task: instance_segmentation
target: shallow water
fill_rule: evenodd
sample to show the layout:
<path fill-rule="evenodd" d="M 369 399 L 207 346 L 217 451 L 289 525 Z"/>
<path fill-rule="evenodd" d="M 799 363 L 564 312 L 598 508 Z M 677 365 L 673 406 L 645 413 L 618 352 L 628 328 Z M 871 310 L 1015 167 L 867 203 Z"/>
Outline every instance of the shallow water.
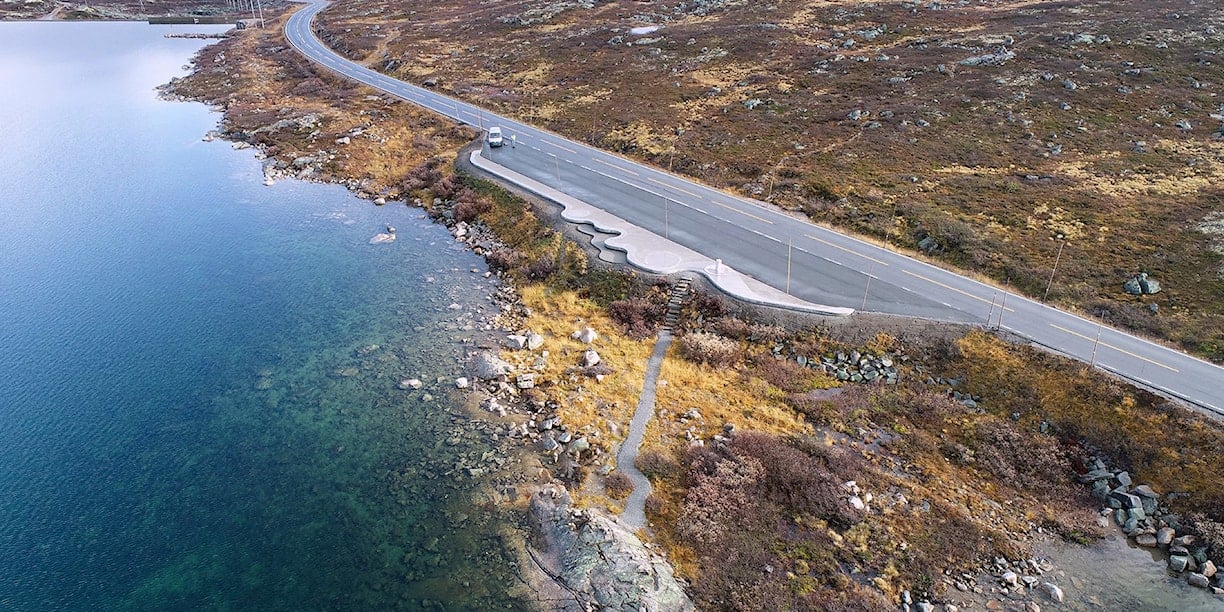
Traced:
<path fill-rule="evenodd" d="M 1051 580 L 1064 589 L 1065 603 L 1060 609 L 1079 610 L 1131 610 L 1191 612 L 1224 610 L 1224 598 L 1187 584 L 1184 577 L 1175 577 L 1167 572 L 1167 558 L 1162 552 L 1136 546 L 1114 527 L 1107 538 L 1088 547 L 1062 542 L 1050 542 L 1041 548 L 1038 555 L 1048 558 L 1055 566 L 1055 570 L 1041 579 Z"/>
<path fill-rule="evenodd" d="M 0 577 L 0 609 L 485 609 L 518 605 L 505 595 L 513 578 L 496 538 L 498 525 L 470 503 L 477 483 L 453 469 L 457 453 L 479 456 L 487 447 L 454 416 L 459 399 L 449 384 L 489 302 L 484 262 L 455 244 L 446 231 L 403 206 L 376 207 L 335 186 L 285 182 L 266 188 L 254 153 L 200 140 L 219 118 L 202 105 L 159 101 L 153 87 L 176 75 L 203 41 L 163 38 L 186 27 L 127 23 L 0 23 L 0 117 L 6 117 L 0 171 Z M 405 376 L 427 381 L 421 392 L 398 391 L 394 384 Z M 367 244 L 390 223 L 399 230 L 394 244 Z M 443 442 L 458 435 L 465 441 L 456 448 Z"/>

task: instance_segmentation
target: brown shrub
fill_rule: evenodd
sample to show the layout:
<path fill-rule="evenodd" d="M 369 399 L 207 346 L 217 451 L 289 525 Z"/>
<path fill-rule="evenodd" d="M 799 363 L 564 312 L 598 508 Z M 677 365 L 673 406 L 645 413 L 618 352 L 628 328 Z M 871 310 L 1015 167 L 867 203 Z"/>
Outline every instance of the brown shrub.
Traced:
<path fill-rule="evenodd" d="M 608 494 L 615 499 L 625 499 L 634 489 L 633 483 L 629 476 L 622 472 L 618 471 L 614 471 L 606 476 L 604 482 L 605 488 Z"/>
<path fill-rule="evenodd" d="M 500 247 L 487 253 L 484 257 L 492 268 L 503 271 L 513 270 L 522 264 L 523 258 L 522 253 L 514 249 L 504 247 Z"/>
<path fill-rule="evenodd" d="M 666 307 L 662 304 L 641 296 L 613 301 L 608 307 L 608 314 L 621 328 L 623 332 L 631 337 L 641 339 L 653 335 L 658 327 L 662 322 L 666 313 Z"/>
<path fill-rule="evenodd" d="M 739 344 L 732 340 L 714 334 L 703 332 L 695 332 L 686 334 L 679 339 L 679 347 L 681 354 L 692 361 L 703 363 L 719 367 L 729 365 L 739 360 L 741 353 Z"/>
<path fill-rule="evenodd" d="M 488 212 L 492 209 L 492 203 L 482 198 L 476 197 L 476 199 L 460 201 L 454 207 L 452 212 L 454 221 L 470 223 L 478 218 L 479 216 Z"/>
<path fill-rule="evenodd" d="M 1003 419 L 991 417 L 977 424 L 975 446 L 976 465 L 1006 484 L 1035 492 L 1053 494 L 1066 494 L 1071 483 L 1071 462 L 1064 448 L 1053 438 L 1034 432 L 1022 432 L 1018 425 Z"/>
<path fill-rule="evenodd" d="M 752 373 L 768 382 L 775 387 L 789 393 L 800 393 L 810 390 L 816 374 L 811 370 L 790 359 L 778 359 L 772 353 L 764 352 L 753 357 L 751 361 L 753 365 Z"/>
<path fill-rule="evenodd" d="M 547 278 L 556 272 L 558 268 L 556 261 L 550 254 L 543 254 L 527 266 L 525 272 L 528 278 L 534 280 L 542 280 Z"/>
<path fill-rule="evenodd" d="M 680 466 L 673 458 L 656 451 L 647 451 L 637 455 L 636 466 L 647 478 L 669 480 L 679 475 Z"/>

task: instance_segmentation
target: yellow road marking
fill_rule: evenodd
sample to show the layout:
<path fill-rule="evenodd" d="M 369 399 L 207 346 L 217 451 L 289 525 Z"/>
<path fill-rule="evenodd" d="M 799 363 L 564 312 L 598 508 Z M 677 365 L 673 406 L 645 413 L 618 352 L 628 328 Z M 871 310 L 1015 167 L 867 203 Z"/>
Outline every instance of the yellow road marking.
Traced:
<path fill-rule="evenodd" d="M 612 167 L 627 173 L 634 176 L 639 176 L 638 173 L 628 169 L 604 160 L 599 158 L 595 158 L 595 161 Z"/>
<path fill-rule="evenodd" d="M 648 181 L 655 183 L 659 185 L 688 195 L 696 198 L 701 199 L 701 195 L 669 184 L 651 177 L 647 177 Z"/>
<path fill-rule="evenodd" d="M 889 264 L 880 260 L 857 252 L 851 249 L 830 242 L 809 234 L 805 234 L 806 237 L 832 247 L 843 251 L 863 258 L 884 266 L 888 266 Z"/>
<path fill-rule="evenodd" d="M 768 224 L 774 224 L 774 222 L 764 218 L 742 210 L 741 209 L 716 200 L 710 200 L 715 204 L 733 212 L 749 217 Z"/>
<path fill-rule="evenodd" d="M 1176 373 L 1180 371 L 1175 368 L 1109 344 L 1105 342 L 1101 342 L 1096 338 L 1081 334 L 1055 324 L 1049 323 L 1050 326 L 1061 331 L 1095 343 L 1101 346 L 1109 348 L 1124 354 L 1144 361 L 1171 371 Z"/>
<path fill-rule="evenodd" d="M 907 270 L 903 270 L 904 273 L 950 290 L 988 304 L 995 305 L 996 300 L 987 300 L 981 297 L 945 284 L 921 275 L 911 272 Z M 1014 312 L 1014 309 L 1003 306 L 1004 310 L 1008 312 Z"/>

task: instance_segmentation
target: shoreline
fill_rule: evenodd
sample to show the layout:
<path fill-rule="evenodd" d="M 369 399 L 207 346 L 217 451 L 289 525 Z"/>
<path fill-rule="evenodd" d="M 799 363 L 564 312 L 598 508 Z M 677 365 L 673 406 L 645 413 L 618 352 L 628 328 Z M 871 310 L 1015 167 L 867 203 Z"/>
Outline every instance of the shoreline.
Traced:
<path fill-rule="evenodd" d="M 274 161 L 271 165 L 265 165 L 265 171 L 269 168 L 273 169 L 273 174 L 265 174 L 265 176 L 272 177 L 280 176 L 278 173 L 283 169 L 287 169 L 291 167 L 299 169 L 293 178 L 298 178 L 306 180 L 315 180 L 321 182 L 338 182 L 344 185 L 356 193 L 360 198 L 373 200 L 377 205 L 382 198 L 384 204 L 389 198 L 382 191 L 376 190 L 369 190 L 361 182 L 351 178 L 338 181 L 326 181 L 317 177 L 324 174 L 323 167 L 325 160 L 314 159 L 316 160 L 306 162 L 299 168 L 295 159 L 292 166 L 286 165 L 282 167 L 278 167 Z M 273 159 L 273 156 L 269 155 L 267 149 L 261 149 L 261 155 L 269 159 Z M 508 328 L 503 328 L 503 333 L 512 333 L 520 330 Z M 456 224 L 451 226 L 452 236 L 456 235 L 456 230 L 459 226 Z M 525 453 L 530 455 L 534 453 L 523 447 Z M 435 221 L 444 220 L 444 217 L 434 217 Z M 223 106 L 220 110 L 224 116 L 226 110 Z M 464 228 L 463 232 L 465 236 L 468 230 Z M 580 245 L 585 247 L 582 241 L 578 241 Z M 472 248 L 470 243 L 467 248 Z M 240 147 L 235 145 L 235 148 L 244 148 Z M 440 202 L 435 202 L 436 206 Z M 538 453 L 534 455 L 538 458 Z M 518 498 L 522 498 L 521 494 Z"/>

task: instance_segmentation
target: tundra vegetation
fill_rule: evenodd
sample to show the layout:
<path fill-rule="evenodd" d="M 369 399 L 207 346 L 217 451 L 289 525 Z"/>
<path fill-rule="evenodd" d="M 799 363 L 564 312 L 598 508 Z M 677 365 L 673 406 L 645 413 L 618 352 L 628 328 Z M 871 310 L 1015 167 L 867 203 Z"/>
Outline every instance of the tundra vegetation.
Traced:
<path fill-rule="evenodd" d="M 1042 298 L 1058 261 L 1049 301 L 1171 343 L 1216 361 L 1224 360 L 1224 190 L 1224 105 L 1218 95 L 1224 84 L 1224 16 L 1211 2 L 1105 0 L 1065 3 L 983 0 L 974 2 L 657 0 L 642 2 L 438 0 L 427 5 L 405 0 L 340 0 L 320 17 L 319 29 L 330 45 L 357 62 L 610 150 L 908 249 Z M 1142 271 L 1163 282 L 1161 294 L 1132 296 L 1122 291 L 1123 282 Z"/>
<path fill-rule="evenodd" d="M 637 465 L 654 483 L 646 505 L 654 533 L 702 609 L 854 609 L 891 607 L 904 589 L 933 599 L 952 595 L 950 572 L 973 570 L 994 556 L 1023 559 L 1040 533 L 1088 543 L 1100 535 L 1097 501 L 1075 477 L 1095 457 L 1164 493 L 1186 493 L 1162 499 L 1198 533 L 1216 563 L 1224 563 L 1224 479 L 1214 464 L 1224 433 L 1217 424 L 1088 367 L 976 332 L 941 341 L 899 331 L 849 345 L 820 327 L 795 331 L 736 317 L 718 297 L 698 295 L 685 308 L 661 376 L 657 409 Z M 968 16 L 967 8 L 949 8 L 939 24 L 918 5 L 791 3 L 695 3 L 709 11 L 668 21 L 666 42 L 624 45 L 626 12 L 663 7 L 661 3 L 573 5 L 536 24 L 522 3 L 487 3 L 480 8 L 437 3 L 424 7 L 341 3 L 324 24 L 333 44 L 400 76 L 415 77 L 423 58 L 395 50 L 406 44 L 436 44 L 425 66 L 444 76 L 442 86 L 563 129 L 574 112 L 611 122 L 592 127 L 591 140 L 607 144 L 616 116 L 631 116 L 619 96 L 594 92 L 582 79 L 622 79 L 611 58 L 659 92 L 638 120 L 661 122 L 673 93 L 650 58 L 695 54 L 691 70 L 672 75 L 700 113 L 654 160 L 676 146 L 677 168 L 735 189 L 732 176 L 757 180 L 767 171 L 733 170 L 775 152 L 816 150 L 823 131 L 851 130 L 841 144 L 824 153 L 787 158 L 786 168 L 805 168 L 792 185 L 780 180 L 768 195 L 782 205 L 824 202 L 823 218 L 867 231 L 891 201 L 898 209 L 879 230 L 881 238 L 911 240 L 913 228 L 960 227 L 961 245 L 942 250 L 953 261 L 967 261 L 966 241 L 992 240 L 979 269 L 988 273 L 1040 260 L 1051 247 L 1044 219 L 1109 218 L 1108 240 L 1073 242 L 1083 261 L 1072 265 L 1058 299 L 1080 304 L 1068 287 L 1080 287 L 1114 309 L 1133 304 L 1112 296 L 1119 279 L 1089 263 L 1139 258 L 1172 283 L 1158 319 L 1203 332 L 1204 342 L 1218 342 L 1219 287 L 1206 239 L 1183 225 L 1210 208 L 1210 187 L 1188 190 L 1168 202 L 1141 188 L 1128 205 L 1147 225 L 1120 214 L 1100 191 L 1111 181 L 1072 181 L 1056 156 L 1019 159 L 1029 139 L 1006 140 L 1011 124 L 979 126 L 1001 96 L 968 91 L 940 115 L 906 96 L 916 116 L 945 128 L 847 126 L 830 107 L 848 93 L 817 93 L 807 85 L 780 86 L 787 60 L 805 67 L 803 84 L 827 76 L 815 70 L 819 36 L 858 31 L 867 15 L 897 13 L 873 39 L 855 33 L 855 53 L 872 42 L 880 55 L 912 49 L 927 60 Z M 487 229 L 500 239 L 486 254 L 491 266 L 518 285 L 531 314 L 519 320 L 572 354 L 567 333 L 588 323 L 600 329 L 604 384 L 553 359 L 526 401 L 555 402 L 570 427 L 600 432 L 596 443 L 608 451 L 623 436 L 667 294 L 667 284 L 595 265 L 581 249 L 539 219 L 535 206 L 452 167 L 458 149 L 477 134 L 332 76 L 300 59 L 273 30 L 245 32 L 201 52 L 193 75 L 169 90 L 221 106 L 226 137 L 256 144 L 287 170 L 307 156 L 303 177 L 344 182 L 370 196 L 417 202 L 441 220 Z M 1052 60 L 1071 49 L 1031 14 L 998 3 L 980 5 L 974 24 L 1031 28 L 1029 38 L 1006 43 L 1019 54 Z M 853 352 L 893 361 L 895 384 L 846 382 L 819 365 Z M 584 505 L 616 507 L 630 484 L 577 469 L 566 480 Z M 1175 174 L 1213 169 L 1209 138 L 1192 131 L 1160 137 L 1193 149 L 1201 163 L 1183 168 L 1163 154 L 1141 163 Z M 1137 53 L 1132 21 L 1091 26 L 1116 43 L 1078 43 L 1084 65 L 1099 65 L 1102 49 Z M 773 92 L 765 122 L 709 89 L 740 91 L 739 81 Z M 1030 228 L 1023 221 L 992 229 L 986 218 L 1012 213 L 1038 191 L 1052 203 Z M 729 56 L 746 68 L 732 81 L 716 79 L 695 90 L 693 70 L 728 71 L 702 66 Z M 954 76 L 918 74 L 935 86 L 997 87 L 964 66 Z M 874 64 L 847 57 L 821 68 L 851 83 Z M 537 76 L 506 71 L 490 89 L 473 89 L 506 55 Z M 1031 180 L 996 173 L 999 151 L 1009 152 L 1020 171 L 1059 178 Z M 588 17 L 587 34 L 574 32 L 567 56 L 537 49 L 562 44 L 576 15 Z M 773 131 L 800 102 L 827 121 L 790 119 L 791 130 Z M 786 27 L 807 32 L 811 44 L 767 44 Z M 935 157 L 940 149 L 979 169 L 953 172 Z M 1108 140 L 1105 121 L 1068 139 Z M 1161 35 L 1185 49 L 1185 21 L 1167 20 L 1178 29 Z M 574 70 L 570 86 L 545 86 L 560 68 Z M 817 176 L 837 176 L 838 183 L 803 191 Z M 884 135 L 888 130 L 921 138 L 917 146 Z M 917 183 L 896 179 L 920 166 L 927 168 Z M 1060 155 L 1086 159 L 1094 154 L 1068 146 Z M 389 54 L 413 60 L 397 64 L 372 60 Z M 533 82 L 531 103 L 500 92 L 527 92 Z M 1146 43 L 1138 50 L 1157 58 L 1164 49 Z M 973 215 L 947 205 L 973 201 Z M 759 165 L 781 178 L 780 161 Z M 612 27 L 621 28 L 622 43 L 608 43 Z M 789 142 L 810 129 L 803 150 Z M 1186 20 L 1205 25 L 1216 17 L 1204 14 Z M 825 173 L 851 159 L 850 172 Z M 1046 7 L 1060 16 L 1074 7 Z"/>

